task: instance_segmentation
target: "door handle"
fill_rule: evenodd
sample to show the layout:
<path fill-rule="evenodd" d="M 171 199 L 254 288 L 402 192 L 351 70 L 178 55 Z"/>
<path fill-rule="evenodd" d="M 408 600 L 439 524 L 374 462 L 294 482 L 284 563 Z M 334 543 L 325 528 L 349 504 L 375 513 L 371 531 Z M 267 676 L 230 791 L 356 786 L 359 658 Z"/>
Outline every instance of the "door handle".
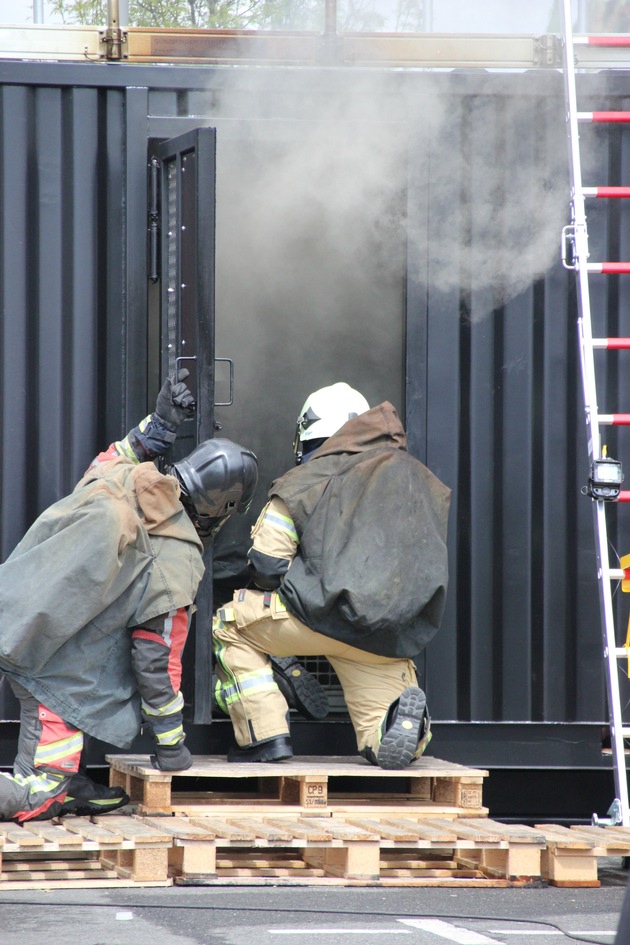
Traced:
<path fill-rule="evenodd" d="M 230 366 L 230 390 L 229 394 L 230 398 L 227 402 L 215 402 L 215 407 L 229 406 L 233 404 L 234 398 L 234 364 L 231 358 L 215 358 L 215 362 L 227 362 Z"/>

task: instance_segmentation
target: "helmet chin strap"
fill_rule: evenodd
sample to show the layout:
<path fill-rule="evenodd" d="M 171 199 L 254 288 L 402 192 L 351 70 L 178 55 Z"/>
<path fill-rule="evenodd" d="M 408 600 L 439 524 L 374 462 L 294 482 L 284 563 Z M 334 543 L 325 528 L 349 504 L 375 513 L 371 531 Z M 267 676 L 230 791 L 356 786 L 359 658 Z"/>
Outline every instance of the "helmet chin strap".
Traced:
<path fill-rule="evenodd" d="M 324 437 L 313 440 L 307 441 L 300 440 L 295 455 L 295 466 L 300 465 L 307 462 L 319 448 L 328 438 Z M 300 445 L 303 449 L 298 449 Z"/>

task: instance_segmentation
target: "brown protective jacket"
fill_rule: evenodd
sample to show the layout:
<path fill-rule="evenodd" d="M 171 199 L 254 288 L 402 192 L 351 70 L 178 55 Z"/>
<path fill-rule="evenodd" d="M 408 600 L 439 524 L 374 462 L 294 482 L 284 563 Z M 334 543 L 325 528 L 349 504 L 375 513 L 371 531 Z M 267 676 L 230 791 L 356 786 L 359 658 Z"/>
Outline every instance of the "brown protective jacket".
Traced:
<path fill-rule="evenodd" d="M 322 445 L 304 465 L 294 468 L 272 484 L 269 494 L 285 501 L 297 530 L 299 549 L 285 576 L 280 593 L 289 610 L 313 630 L 372 653 L 393 657 L 415 657 L 437 632 L 444 609 L 448 575 L 446 539 L 450 492 L 423 464 L 407 453 L 405 432 L 393 406 L 386 402 L 349 421 Z"/>
<path fill-rule="evenodd" d="M 83 731 L 122 748 L 129 748 L 140 727 L 140 701 L 131 664 L 131 629 L 153 618 L 193 603 L 203 572 L 202 546 L 194 527 L 179 500 L 180 489 L 175 477 L 161 475 L 152 463 L 134 464 L 123 457 L 93 466 L 72 493 L 42 513 L 0 569 L 0 668 L 24 686 L 37 700 Z"/>

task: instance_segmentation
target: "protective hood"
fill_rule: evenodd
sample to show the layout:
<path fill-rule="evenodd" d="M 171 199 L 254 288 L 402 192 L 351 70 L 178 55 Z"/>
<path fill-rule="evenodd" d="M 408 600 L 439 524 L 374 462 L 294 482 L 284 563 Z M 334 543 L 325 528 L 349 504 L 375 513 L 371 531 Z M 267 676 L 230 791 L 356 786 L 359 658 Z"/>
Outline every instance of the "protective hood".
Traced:
<path fill-rule="evenodd" d="M 151 461 L 132 466 L 124 457 L 120 458 L 91 467 L 75 488 L 75 493 L 91 484 L 101 483 L 119 498 L 133 494 L 136 501 L 136 511 L 143 526 L 149 534 L 182 538 L 183 507 L 179 500 L 180 496 L 180 485 L 174 476 L 161 474 Z M 189 533 L 201 547 L 193 528 Z"/>
<path fill-rule="evenodd" d="M 393 405 L 386 401 L 348 421 L 315 452 L 309 462 L 315 458 L 342 453 L 358 453 L 386 446 L 407 450 L 407 439 L 403 426 Z"/>
<path fill-rule="evenodd" d="M 389 657 L 415 657 L 438 630 L 444 609 L 448 577 L 446 538 L 450 490 L 419 461 L 407 454 L 405 432 L 393 406 L 388 401 L 350 420 L 315 452 L 307 463 L 292 469 L 272 485 L 269 496 L 277 495 L 286 503 L 297 531 L 299 547 L 279 591 L 289 610 L 313 630 L 364 650 Z"/>

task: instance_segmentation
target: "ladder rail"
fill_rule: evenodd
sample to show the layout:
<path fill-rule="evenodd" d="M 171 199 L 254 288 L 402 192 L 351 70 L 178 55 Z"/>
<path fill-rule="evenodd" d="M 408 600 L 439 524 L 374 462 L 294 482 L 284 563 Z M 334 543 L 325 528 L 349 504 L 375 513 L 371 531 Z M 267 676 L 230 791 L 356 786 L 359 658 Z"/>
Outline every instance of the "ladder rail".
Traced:
<path fill-rule="evenodd" d="M 571 190 L 571 225 L 568 229 L 571 235 L 573 252 L 572 265 L 576 272 L 578 309 L 578 333 L 585 418 L 588 429 L 588 450 L 590 462 L 601 457 L 600 418 L 597 406 L 597 394 L 589 285 L 589 271 L 597 271 L 588 265 L 589 252 L 587 223 L 579 144 L 578 119 L 586 113 L 578 113 L 573 31 L 570 0 L 564 0 L 563 7 L 564 31 L 564 71 L 567 131 Z M 619 650 L 616 639 L 611 581 L 615 572 L 610 568 L 606 505 L 602 500 L 591 499 L 593 509 L 603 651 L 606 671 L 606 681 L 616 797 L 621 823 L 630 827 L 630 810 L 624 748 L 624 732 L 619 683 Z"/>

